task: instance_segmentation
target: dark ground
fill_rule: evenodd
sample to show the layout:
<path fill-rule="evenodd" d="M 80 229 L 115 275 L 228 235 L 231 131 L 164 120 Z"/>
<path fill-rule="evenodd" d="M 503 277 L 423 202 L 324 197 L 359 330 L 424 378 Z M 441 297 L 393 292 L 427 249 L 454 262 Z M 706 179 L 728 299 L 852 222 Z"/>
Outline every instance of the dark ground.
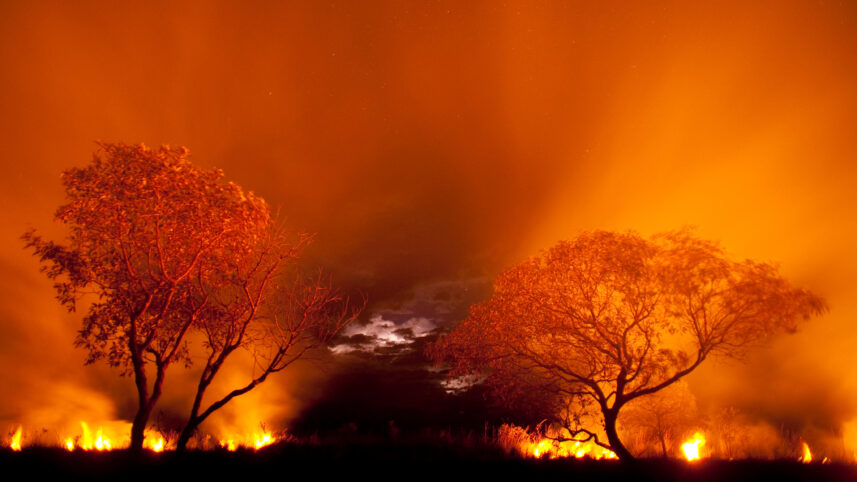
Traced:
<path fill-rule="evenodd" d="M 273 481 L 311 478 L 325 480 L 340 476 L 354 481 L 355 476 L 364 476 L 372 480 L 454 479 L 469 478 L 476 480 L 568 480 L 591 481 L 619 480 L 652 481 L 857 481 L 857 466 L 842 464 L 802 464 L 791 461 L 733 461 L 705 460 L 691 464 L 676 460 L 648 459 L 631 464 L 583 459 L 545 460 L 524 460 L 506 455 L 495 449 L 390 444 L 332 445 L 281 444 L 256 452 L 251 450 L 232 452 L 219 451 L 133 455 L 124 451 L 104 452 L 66 452 L 61 449 L 31 448 L 20 452 L 0 451 L 0 469 L 3 480 L 150 480 L 259 480 Z"/>

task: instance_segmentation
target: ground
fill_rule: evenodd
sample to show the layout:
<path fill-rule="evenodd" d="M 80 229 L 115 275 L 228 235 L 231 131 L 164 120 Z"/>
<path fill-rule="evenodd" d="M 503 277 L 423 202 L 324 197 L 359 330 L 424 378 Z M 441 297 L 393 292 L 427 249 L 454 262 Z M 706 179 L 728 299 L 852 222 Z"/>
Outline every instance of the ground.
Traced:
<path fill-rule="evenodd" d="M 677 460 L 648 459 L 630 465 L 615 461 L 575 460 L 525 460 L 508 456 L 498 450 L 482 447 L 461 448 L 432 445 L 371 444 L 345 445 L 305 445 L 281 444 L 256 452 L 251 450 L 234 452 L 219 451 L 133 455 L 123 451 L 98 453 L 88 452 L 69 453 L 62 450 L 33 448 L 18 452 L 0 451 L 0 462 L 4 475 L 13 474 L 32 480 L 108 480 L 228 480 L 245 481 L 253 477 L 263 480 L 305 478 L 325 480 L 336 477 L 364 476 L 372 480 L 448 478 L 483 480 L 573 480 L 596 481 L 620 480 L 647 481 L 857 481 L 857 466 L 844 464 L 802 464 L 792 461 L 732 461 L 706 460 L 692 464 Z"/>

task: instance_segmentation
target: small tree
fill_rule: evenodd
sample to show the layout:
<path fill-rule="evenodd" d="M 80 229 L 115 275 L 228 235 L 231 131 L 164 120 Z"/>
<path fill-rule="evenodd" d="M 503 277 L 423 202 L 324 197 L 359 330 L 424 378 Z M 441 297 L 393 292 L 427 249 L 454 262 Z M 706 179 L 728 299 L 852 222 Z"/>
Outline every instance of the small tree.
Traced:
<path fill-rule="evenodd" d="M 266 202 L 224 179 L 221 170 L 201 170 L 188 162 L 186 148 L 150 150 L 143 145 L 101 144 L 89 167 L 66 170 L 62 177 L 68 202 L 59 208 L 55 217 L 69 229 L 65 245 L 47 241 L 31 231 L 22 236 L 44 265 L 43 270 L 55 283 L 58 300 L 72 311 L 86 294 L 94 295 L 75 344 L 88 350 L 87 364 L 102 359 L 134 377 L 139 407 L 132 425 L 131 450 L 141 450 L 147 420 L 160 395 L 167 370 L 176 360 L 190 364 L 187 342 L 187 332 L 201 326 L 221 326 L 226 322 L 221 301 L 222 293 L 255 290 L 256 304 L 264 291 L 256 289 L 287 261 L 296 258 L 308 237 L 302 234 L 292 243 L 275 232 Z M 148 378 L 154 367 L 154 381 Z"/>
<path fill-rule="evenodd" d="M 217 312 L 217 323 L 201 323 L 200 328 L 206 339 L 205 348 L 208 355 L 200 377 L 190 414 L 177 442 L 177 450 L 183 450 L 199 425 L 213 413 L 236 397 L 248 392 L 266 380 L 269 375 L 281 371 L 302 357 L 307 351 L 327 342 L 344 326 L 355 319 L 365 305 L 353 305 L 333 288 L 332 284 L 321 275 L 309 279 L 297 274 L 289 285 L 278 286 L 272 276 L 276 260 L 267 260 L 269 253 L 264 251 L 260 262 L 247 266 L 233 266 L 233 272 L 241 283 L 230 286 L 242 286 L 240 291 L 225 290 L 210 307 Z M 230 355 L 239 348 L 245 348 L 253 352 L 255 373 L 246 384 L 229 392 L 203 409 L 203 400 L 207 389 Z M 260 268 L 270 264 L 271 268 Z"/>
<path fill-rule="evenodd" d="M 695 398 L 688 388 L 685 382 L 681 380 L 664 389 L 646 396 L 638 398 L 627 404 L 618 422 L 620 433 L 633 433 L 645 443 L 647 448 L 656 447 L 662 457 L 666 457 L 672 452 L 676 442 L 690 430 L 698 427 L 699 420 Z"/>
<path fill-rule="evenodd" d="M 452 363 L 451 376 L 481 373 L 498 394 L 525 393 L 551 397 L 558 410 L 549 415 L 564 423 L 571 440 L 592 440 L 626 460 L 633 458 L 620 440 L 616 428 L 618 413 L 628 402 L 662 390 L 686 376 L 710 356 L 741 356 L 750 346 L 779 331 L 795 331 L 798 321 L 825 311 L 824 300 L 806 290 L 792 288 L 771 264 L 730 261 L 715 243 L 698 239 L 686 230 L 643 239 L 637 234 L 596 231 L 557 245 L 540 257 L 526 261 L 501 274 L 495 282 L 492 298 L 471 308 L 468 318 L 429 348 L 428 354 L 435 360 Z M 602 418 L 599 430 L 576 423 L 592 410 Z"/>

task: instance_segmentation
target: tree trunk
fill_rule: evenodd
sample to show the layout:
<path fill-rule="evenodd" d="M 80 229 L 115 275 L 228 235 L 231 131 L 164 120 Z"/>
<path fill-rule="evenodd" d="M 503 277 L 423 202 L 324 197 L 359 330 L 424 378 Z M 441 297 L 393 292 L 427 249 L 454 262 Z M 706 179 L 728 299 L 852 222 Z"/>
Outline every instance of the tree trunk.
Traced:
<path fill-rule="evenodd" d="M 143 448 L 143 444 L 145 433 L 144 433 L 151 410 L 152 405 L 148 403 L 141 403 L 139 407 L 136 415 L 133 421 L 131 432 L 131 443 L 129 449 L 133 452 L 141 452 Z"/>
<path fill-rule="evenodd" d="M 145 373 L 142 369 L 135 370 L 136 374 L 136 383 L 138 391 L 138 401 L 139 405 L 137 413 L 132 424 L 131 437 L 131 442 L 129 448 L 130 452 L 141 452 L 143 449 L 143 445 L 145 437 L 145 430 L 150 415 L 162 392 L 162 388 L 165 367 L 159 366 L 151 395 L 148 395 L 147 384 Z"/>
<path fill-rule="evenodd" d="M 185 451 L 187 444 L 203 419 L 199 417 L 199 413 L 201 406 L 203 397 L 211 379 L 208 375 L 211 368 L 210 365 L 203 370 L 194 399 L 188 420 L 179 437 L 176 448 L 180 452 Z"/>
<path fill-rule="evenodd" d="M 633 456 L 622 443 L 618 435 L 616 428 L 616 424 L 618 416 L 618 408 L 604 413 L 604 417 L 605 429 L 609 445 L 618 458 L 623 461 L 632 461 L 636 459 Z"/>
<path fill-rule="evenodd" d="M 191 418 L 185 426 L 182 431 L 178 439 L 176 449 L 178 452 L 182 452 L 186 450 L 187 445 L 190 439 L 200 424 L 199 420 L 195 418 Z"/>
<path fill-rule="evenodd" d="M 141 452 L 145 435 L 144 431 L 153 406 L 150 402 L 150 398 L 148 393 L 147 378 L 143 360 L 134 342 L 134 336 L 132 332 L 132 337 L 129 342 L 129 346 L 134 370 L 135 384 L 138 396 L 138 410 L 133 421 L 131 433 L 131 442 L 129 448 L 130 452 Z"/>

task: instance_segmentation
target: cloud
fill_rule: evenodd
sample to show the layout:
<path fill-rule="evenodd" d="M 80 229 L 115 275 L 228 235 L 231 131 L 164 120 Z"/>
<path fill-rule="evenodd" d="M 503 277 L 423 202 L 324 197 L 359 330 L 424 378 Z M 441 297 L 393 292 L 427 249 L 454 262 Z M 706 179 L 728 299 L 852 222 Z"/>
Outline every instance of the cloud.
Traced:
<path fill-rule="evenodd" d="M 437 327 L 433 321 L 424 317 L 412 317 L 401 323 L 384 318 L 384 314 L 378 313 L 371 317 L 367 324 L 355 323 L 347 326 L 343 331 L 340 342 L 334 345 L 330 350 L 337 354 L 342 354 L 355 351 L 372 352 L 383 349 L 400 347 L 406 349 L 417 339 L 427 336 L 433 332 Z"/>

